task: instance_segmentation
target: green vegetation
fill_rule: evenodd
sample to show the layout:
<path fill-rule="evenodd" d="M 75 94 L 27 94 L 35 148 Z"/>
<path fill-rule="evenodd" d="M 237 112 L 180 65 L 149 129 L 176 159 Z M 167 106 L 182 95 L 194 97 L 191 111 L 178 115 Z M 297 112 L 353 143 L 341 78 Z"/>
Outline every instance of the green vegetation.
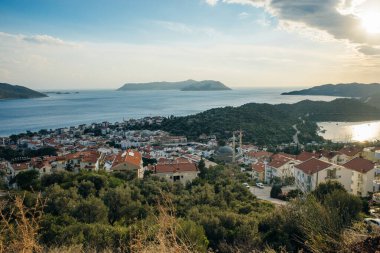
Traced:
<path fill-rule="evenodd" d="M 171 117 L 164 120 L 160 126 L 155 125 L 149 126 L 133 126 L 134 129 L 150 128 L 151 129 L 161 129 L 176 135 L 185 135 L 191 140 L 197 140 L 200 135 L 205 134 L 215 134 L 218 139 L 227 139 L 232 137 L 232 132 L 241 129 L 244 131 L 244 141 L 261 145 L 272 145 L 284 143 L 291 143 L 296 132 L 293 128 L 295 124 L 301 133 L 298 136 L 301 143 L 305 143 L 313 141 L 319 142 L 323 140 L 318 134 L 318 127 L 316 122 L 321 121 L 333 121 L 337 120 L 352 121 L 359 121 L 380 119 L 380 111 L 355 99 L 337 99 L 331 102 L 313 101 L 306 100 L 293 104 L 282 104 L 276 105 L 251 103 L 238 107 L 229 107 L 212 109 L 198 114 L 182 117 Z"/>
<path fill-rule="evenodd" d="M 257 232 L 259 221 L 265 214 L 273 210 L 273 206 L 258 200 L 246 189 L 238 179 L 242 173 L 237 169 L 218 166 L 203 171 L 202 177 L 185 186 L 181 184 L 174 184 L 163 181 L 153 176 L 139 180 L 123 173 L 110 174 L 81 172 L 77 174 L 66 172 L 45 175 L 40 179 L 31 171 L 19 173 L 15 180 L 22 189 L 28 190 L 23 202 L 31 207 L 38 195 L 31 190 L 31 183 L 41 191 L 46 203 L 39 233 L 39 242 L 46 247 L 53 247 L 83 244 L 85 248 L 102 250 L 107 248 L 116 249 L 122 247 L 130 247 L 134 234 L 146 227 L 154 228 L 157 224 L 155 218 L 160 214 L 159 205 L 169 199 L 173 209 L 173 213 L 180 227 L 179 236 L 186 236 L 191 242 L 196 242 L 199 252 L 205 252 L 208 247 L 221 252 L 233 252 L 233 248 L 252 249 L 259 247 L 260 238 Z M 33 178 L 32 183 L 27 182 L 26 177 Z"/>
<path fill-rule="evenodd" d="M 338 84 L 334 85 L 332 84 L 328 84 L 317 86 L 311 88 L 298 91 L 286 92 L 281 95 L 324 95 L 328 96 L 349 97 L 359 97 L 357 98 L 367 97 L 380 92 L 380 84 L 378 83 L 369 84 L 353 83 L 346 84 Z"/>
<path fill-rule="evenodd" d="M 27 98 L 31 98 L 46 97 L 47 95 L 30 89 L 25 87 L 16 85 L 12 85 L 5 83 L 0 83 L 0 99 L 10 99 Z"/>
<path fill-rule="evenodd" d="M 0 147 L 0 158 L 2 158 L 9 161 L 17 161 L 15 160 L 22 162 L 23 158 L 29 158 L 45 156 L 52 156 L 56 155 L 56 149 L 52 147 L 42 147 L 36 150 L 25 148 L 16 149 L 16 150 L 6 147 Z"/>
<path fill-rule="evenodd" d="M 105 250 L 113 252 L 205 252 L 210 249 L 214 252 L 263 252 L 271 248 L 277 251 L 297 252 L 301 249 L 305 252 L 349 252 L 350 245 L 345 244 L 348 239 L 346 229 L 356 230 L 352 226 L 359 220 L 362 209 L 362 200 L 346 192 L 341 185 L 335 183 L 321 184 L 313 193 L 291 201 L 287 206 L 275 208 L 270 204 L 256 199 L 242 184 L 245 175 L 236 168 L 217 166 L 210 169 L 203 169 L 201 177 L 186 185 L 169 183 L 152 176 L 139 180 L 123 173 L 97 173 L 81 172 L 77 174 L 64 172 L 44 176 L 40 179 L 34 175 L 20 173 L 17 182 L 28 192 L 14 192 L 16 196 L 24 196 L 20 202 L 20 197 L 16 197 L 16 201 L 1 205 L 0 222 L 5 227 L 0 234 L 0 247 L 15 253 L 26 247 L 36 252 L 57 248 L 60 253 L 66 248 L 79 247 L 85 252 L 101 252 Z M 41 193 L 36 193 L 21 183 L 27 176 L 32 177 L 40 187 Z M 10 224 L 5 222 L 8 217 L 13 217 Z M 294 197 L 299 194 L 294 192 Z"/>
<path fill-rule="evenodd" d="M 360 198 L 347 193 L 340 185 L 334 184 L 321 184 L 314 193 L 307 196 L 303 199 L 297 199 L 293 201 L 286 207 L 279 209 L 267 216 L 259 225 L 259 230 L 262 235 L 263 243 L 267 243 L 271 247 L 278 251 L 285 250 L 289 252 L 298 252 L 301 250 L 308 252 L 353 252 L 347 249 L 345 242 L 349 242 L 349 238 L 343 232 L 359 220 L 359 214 L 362 208 Z"/>

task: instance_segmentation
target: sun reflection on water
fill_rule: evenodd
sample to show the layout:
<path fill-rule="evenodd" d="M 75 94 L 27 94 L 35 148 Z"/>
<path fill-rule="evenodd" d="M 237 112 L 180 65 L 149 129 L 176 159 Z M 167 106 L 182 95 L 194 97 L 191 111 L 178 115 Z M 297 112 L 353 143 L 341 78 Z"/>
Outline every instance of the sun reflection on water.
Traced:
<path fill-rule="evenodd" d="M 351 126 L 352 138 L 353 141 L 366 141 L 379 139 L 380 131 L 380 123 L 363 123 L 365 124 L 353 125 Z"/>
<path fill-rule="evenodd" d="M 380 121 L 374 121 L 370 122 L 355 122 L 357 123 L 349 122 L 323 122 L 317 123 L 322 129 L 321 136 L 326 139 L 338 142 L 342 142 L 359 141 L 359 142 L 380 140 Z"/>

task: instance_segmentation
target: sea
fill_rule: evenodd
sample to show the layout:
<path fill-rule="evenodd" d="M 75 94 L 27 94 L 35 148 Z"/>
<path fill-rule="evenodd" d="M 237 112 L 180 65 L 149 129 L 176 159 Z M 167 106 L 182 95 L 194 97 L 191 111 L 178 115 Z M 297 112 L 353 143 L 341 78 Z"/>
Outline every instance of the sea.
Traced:
<path fill-rule="evenodd" d="M 282 92 L 294 90 L 294 88 L 247 88 L 224 91 L 178 91 L 174 90 L 164 91 L 131 91 L 97 90 L 59 91 L 59 93 L 48 93 L 48 97 L 31 99 L 20 99 L 0 100 L 0 136 L 6 136 L 27 131 L 37 131 L 41 129 L 52 129 L 90 123 L 106 121 L 111 122 L 119 122 L 133 118 L 136 119 L 148 116 L 182 116 L 194 114 L 213 108 L 232 106 L 238 106 L 248 103 L 267 103 L 271 104 L 288 103 L 295 103 L 307 99 L 311 100 L 330 101 L 337 97 L 319 96 L 303 96 L 281 95 Z"/>

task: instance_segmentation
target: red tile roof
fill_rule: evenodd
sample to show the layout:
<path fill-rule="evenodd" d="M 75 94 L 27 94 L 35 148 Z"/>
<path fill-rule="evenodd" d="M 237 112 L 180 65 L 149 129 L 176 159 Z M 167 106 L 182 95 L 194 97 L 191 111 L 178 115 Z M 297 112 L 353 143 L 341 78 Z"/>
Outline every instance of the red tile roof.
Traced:
<path fill-rule="evenodd" d="M 335 151 L 329 151 L 323 150 L 325 151 L 320 152 L 320 155 L 328 159 L 331 159 L 335 156 L 340 154 L 339 152 Z"/>
<path fill-rule="evenodd" d="M 314 157 L 314 158 L 318 158 L 318 155 L 316 154 L 304 151 L 302 152 L 298 155 L 296 157 L 297 160 L 302 161 L 306 161 Z"/>
<path fill-rule="evenodd" d="M 257 172 L 260 173 L 264 172 L 265 170 L 265 164 L 262 162 L 258 162 L 254 164 L 252 164 L 252 170 Z"/>
<path fill-rule="evenodd" d="M 292 160 L 293 160 L 293 159 L 283 156 L 277 156 L 276 158 L 271 161 L 268 165 L 275 168 L 278 168 L 284 165 L 288 162 Z"/>
<path fill-rule="evenodd" d="M 342 165 L 345 167 L 349 169 L 357 171 L 362 173 L 366 173 L 374 169 L 375 165 L 374 163 L 366 159 L 365 159 L 357 157 Z"/>
<path fill-rule="evenodd" d="M 310 175 L 332 166 L 332 164 L 324 162 L 315 158 L 312 158 L 300 164 L 294 166 L 298 169 L 299 169 L 305 173 Z"/>
<path fill-rule="evenodd" d="M 340 150 L 338 151 L 342 154 L 344 154 L 348 156 L 352 156 L 351 157 L 356 155 L 357 154 L 363 150 L 361 148 L 353 147 L 345 147 L 347 148 L 343 148 Z"/>
<path fill-rule="evenodd" d="M 157 164 L 155 167 L 155 172 L 158 173 L 166 173 L 185 172 L 194 172 L 199 171 L 194 163 L 187 162 L 189 163 L 173 163 L 161 164 Z"/>
<path fill-rule="evenodd" d="M 251 157 L 257 158 L 266 157 L 270 157 L 274 154 L 273 153 L 265 151 L 260 151 L 256 152 L 248 152 L 247 155 Z"/>
<path fill-rule="evenodd" d="M 124 162 L 138 166 L 140 166 L 142 160 L 142 156 L 138 151 L 134 151 L 130 149 L 126 151 L 122 156 L 125 154 L 124 161 Z"/>

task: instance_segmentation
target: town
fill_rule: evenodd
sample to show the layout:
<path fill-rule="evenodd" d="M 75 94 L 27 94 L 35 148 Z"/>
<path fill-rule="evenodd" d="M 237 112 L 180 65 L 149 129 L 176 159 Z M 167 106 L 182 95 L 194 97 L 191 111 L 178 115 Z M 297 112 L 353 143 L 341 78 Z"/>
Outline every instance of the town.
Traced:
<path fill-rule="evenodd" d="M 250 176 L 252 180 L 262 188 L 278 184 L 297 190 L 301 193 L 306 193 L 314 190 L 319 184 L 331 181 L 340 182 L 348 192 L 361 197 L 372 197 L 374 201 L 379 201 L 380 181 L 380 147 L 366 147 L 346 146 L 338 150 L 315 150 L 311 152 L 303 151 L 296 155 L 289 154 L 282 152 L 270 152 L 264 147 L 260 147 L 250 144 L 243 144 L 243 136 L 242 131 L 236 131 L 227 142 L 218 140 L 215 135 L 208 136 L 204 135 L 200 136 L 198 142 L 189 142 L 185 136 L 174 136 L 164 131 L 158 130 L 127 130 L 137 125 L 160 125 L 164 117 L 147 117 L 139 120 L 133 119 L 119 123 L 104 122 L 96 124 L 82 125 L 52 130 L 42 130 L 37 133 L 30 133 L 2 138 L 0 146 L 3 150 L 0 168 L 4 183 L 10 188 L 17 188 L 14 178 L 20 173 L 31 170 L 37 170 L 40 176 L 61 171 L 77 172 L 82 171 L 104 171 L 108 172 L 127 171 L 135 173 L 137 178 L 143 179 L 146 174 L 155 175 L 172 182 L 178 181 L 183 184 L 196 178 L 199 173 L 198 165 L 202 159 L 205 168 L 219 164 L 226 164 L 238 166 Z M 30 155 L 22 155 L 15 151 L 21 151 L 25 154 L 25 150 L 43 152 L 35 152 Z M 9 150 L 14 151 L 13 155 L 9 155 Z"/>

